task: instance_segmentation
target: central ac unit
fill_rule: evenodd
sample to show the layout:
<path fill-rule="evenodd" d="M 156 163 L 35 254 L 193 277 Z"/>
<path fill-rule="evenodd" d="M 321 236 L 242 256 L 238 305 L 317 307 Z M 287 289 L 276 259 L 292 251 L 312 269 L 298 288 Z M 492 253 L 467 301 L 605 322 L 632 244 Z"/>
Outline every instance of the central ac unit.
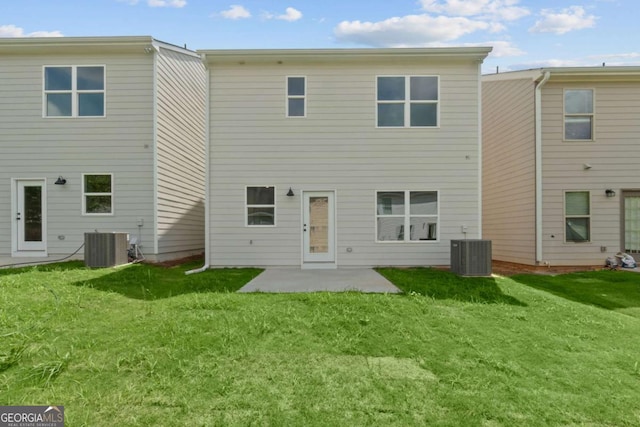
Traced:
<path fill-rule="evenodd" d="M 492 272 L 492 248 L 490 240 L 451 240 L 451 271 L 462 276 L 490 276 Z"/>
<path fill-rule="evenodd" d="M 85 233 L 85 240 L 84 255 L 85 265 L 89 267 L 110 267 L 128 263 L 128 233 L 106 233 L 92 232 L 90 233 Z"/>

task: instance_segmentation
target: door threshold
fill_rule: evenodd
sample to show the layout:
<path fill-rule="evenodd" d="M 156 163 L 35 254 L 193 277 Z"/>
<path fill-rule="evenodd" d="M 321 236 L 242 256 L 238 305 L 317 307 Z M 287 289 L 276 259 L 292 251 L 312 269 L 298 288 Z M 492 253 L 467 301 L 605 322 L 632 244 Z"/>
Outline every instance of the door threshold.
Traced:
<path fill-rule="evenodd" d="M 301 269 L 337 269 L 337 264 L 334 262 L 306 262 L 301 265 Z"/>
<path fill-rule="evenodd" d="M 12 252 L 12 258 L 31 257 L 48 257 L 48 252 L 46 251 L 15 251 L 17 252 Z"/>

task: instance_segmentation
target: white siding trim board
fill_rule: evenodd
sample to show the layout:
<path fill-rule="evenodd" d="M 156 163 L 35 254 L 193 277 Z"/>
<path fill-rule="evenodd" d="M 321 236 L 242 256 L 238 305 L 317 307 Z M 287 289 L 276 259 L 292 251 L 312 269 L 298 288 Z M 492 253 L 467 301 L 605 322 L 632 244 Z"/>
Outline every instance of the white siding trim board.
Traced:
<path fill-rule="evenodd" d="M 159 67 L 158 62 L 159 48 L 155 45 L 153 55 L 153 118 L 152 138 L 153 172 L 153 233 L 153 253 L 158 255 L 159 249 L 159 167 L 159 146 L 158 131 L 159 127 L 158 120 L 158 104 L 159 100 L 158 91 L 158 69 Z"/>

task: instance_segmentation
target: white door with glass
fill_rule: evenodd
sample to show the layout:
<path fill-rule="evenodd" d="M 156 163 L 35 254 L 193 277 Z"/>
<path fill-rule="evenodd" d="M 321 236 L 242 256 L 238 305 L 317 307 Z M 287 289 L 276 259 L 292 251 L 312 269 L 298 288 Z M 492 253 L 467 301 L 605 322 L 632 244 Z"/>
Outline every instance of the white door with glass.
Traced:
<path fill-rule="evenodd" d="M 623 203 L 624 201 L 623 212 L 623 251 L 627 253 L 636 254 L 640 254 L 640 191 L 635 191 L 631 192 L 623 192 Z"/>
<path fill-rule="evenodd" d="M 335 263 L 335 218 L 334 203 L 335 193 L 330 191 L 303 192 L 303 261 L 306 263 Z"/>
<path fill-rule="evenodd" d="M 16 235 L 16 248 L 18 252 L 23 251 L 46 251 L 46 207 L 45 180 L 16 180 L 16 195 L 14 209 L 14 216 Z"/>

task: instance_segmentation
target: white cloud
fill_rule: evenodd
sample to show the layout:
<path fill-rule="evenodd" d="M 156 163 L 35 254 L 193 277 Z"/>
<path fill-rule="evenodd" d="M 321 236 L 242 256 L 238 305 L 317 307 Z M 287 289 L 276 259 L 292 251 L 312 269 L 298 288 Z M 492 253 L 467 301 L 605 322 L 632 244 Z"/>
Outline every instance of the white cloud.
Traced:
<path fill-rule="evenodd" d="M 285 11 L 287 13 L 277 16 L 276 19 L 283 20 L 291 22 L 298 20 L 302 18 L 302 13 L 298 10 L 292 7 L 287 7 Z"/>
<path fill-rule="evenodd" d="M 489 46 L 493 48 L 489 55 L 491 57 L 512 57 L 525 55 L 526 53 L 508 41 L 487 41 L 480 43 L 469 43 L 462 45 L 471 47 L 474 46 Z"/>
<path fill-rule="evenodd" d="M 560 35 L 571 31 L 594 27 L 596 19 L 595 15 L 587 15 L 585 9 L 580 6 L 571 6 L 571 7 L 563 9 L 558 13 L 554 13 L 551 9 L 544 9 L 541 11 L 542 19 L 538 20 L 535 24 L 529 31 L 540 33 L 554 33 Z"/>
<path fill-rule="evenodd" d="M 333 30 L 338 41 L 354 43 L 378 47 L 404 47 L 433 45 L 437 43 L 454 40 L 464 35 L 480 30 L 490 29 L 490 24 L 485 22 L 473 20 L 462 17 L 434 17 L 424 14 L 390 18 L 386 20 L 377 22 L 343 21 Z"/>
<path fill-rule="evenodd" d="M 59 31 L 37 31 L 29 33 L 25 33 L 23 28 L 12 25 L 0 25 L 0 37 L 6 38 L 15 37 L 61 37 L 64 35 Z"/>
<path fill-rule="evenodd" d="M 434 13 L 444 14 L 450 16 L 482 17 L 483 19 L 505 21 L 514 21 L 530 14 L 530 11 L 526 8 L 517 6 L 520 0 L 420 0 L 423 10 Z"/>
<path fill-rule="evenodd" d="M 187 3 L 187 1 L 185 0 L 147 0 L 147 4 L 151 7 L 169 7 L 180 8 L 184 7 Z"/>
<path fill-rule="evenodd" d="M 241 5 L 231 5 L 229 9 L 221 12 L 220 13 L 224 18 L 233 20 L 250 18 L 252 16 L 250 12 L 246 8 Z"/>
<path fill-rule="evenodd" d="M 303 15 L 300 11 L 292 7 L 287 7 L 284 14 L 277 15 L 273 13 L 266 11 L 262 13 L 262 18 L 268 20 L 272 19 L 283 20 L 291 22 L 301 19 Z"/>

